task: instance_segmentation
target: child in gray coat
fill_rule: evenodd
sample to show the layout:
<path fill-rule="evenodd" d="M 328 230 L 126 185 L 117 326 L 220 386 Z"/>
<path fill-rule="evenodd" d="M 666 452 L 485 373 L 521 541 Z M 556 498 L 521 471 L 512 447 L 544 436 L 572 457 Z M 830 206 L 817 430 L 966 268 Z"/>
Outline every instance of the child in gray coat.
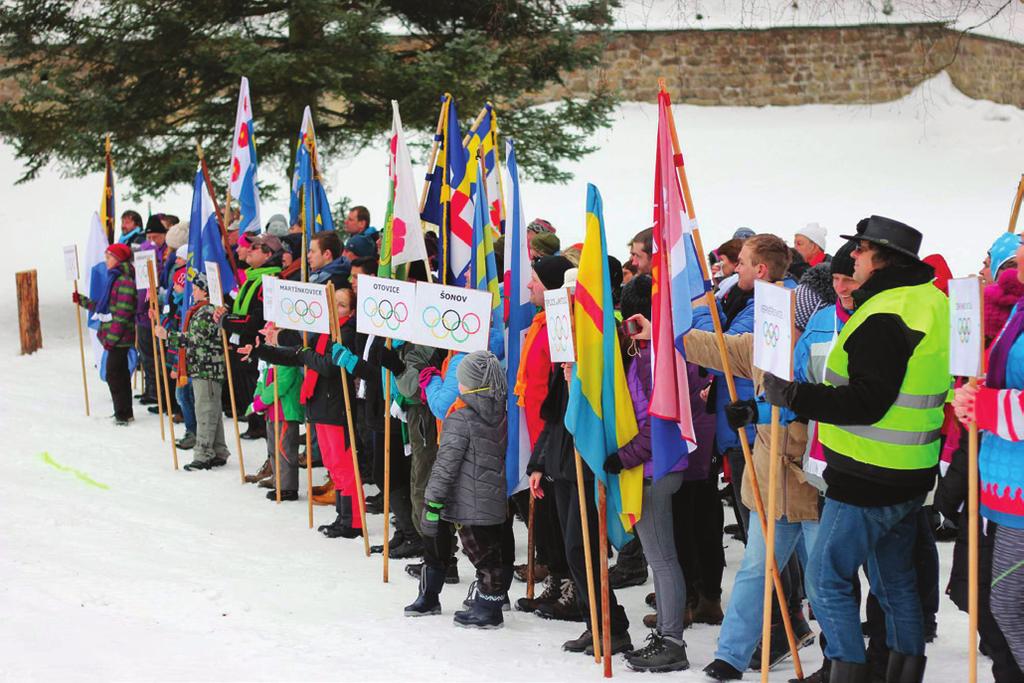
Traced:
<path fill-rule="evenodd" d="M 404 610 L 407 617 L 440 613 L 439 593 L 443 585 L 448 562 L 452 561 L 450 526 L 457 528 L 466 554 L 476 569 L 478 589 L 471 608 L 454 613 L 456 625 L 480 628 L 497 628 L 503 626 L 502 607 L 507 600 L 501 548 L 502 533 L 507 514 L 505 456 L 507 440 L 506 379 L 497 358 L 487 350 L 468 354 L 457 367 L 460 397 L 443 424 L 438 451 L 425 492 L 425 502 L 421 529 L 425 539 L 424 560 L 418 599 Z"/>

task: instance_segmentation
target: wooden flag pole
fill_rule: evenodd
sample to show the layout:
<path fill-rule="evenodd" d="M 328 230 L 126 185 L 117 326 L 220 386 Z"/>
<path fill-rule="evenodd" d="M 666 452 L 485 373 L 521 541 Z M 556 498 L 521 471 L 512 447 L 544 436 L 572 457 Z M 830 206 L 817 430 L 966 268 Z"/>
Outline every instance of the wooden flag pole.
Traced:
<path fill-rule="evenodd" d="M 771 409 L 770 441 L 769 484 L 767 519 L 767 533 L 765 537 L 765 556 L 775 558 L 775 542 L 778 468 L 778 452 L 780 417 L 780 408 L 773 405 Z M 772 624 L 771 611 L 773 592 L 773 575 L 766 571 L 764 577 L 761 661 L 761 682 L 767 683 L 771 661 L 771 630 Z M 787 611 L 783 606 L 784 595 L 779 594 L 781 611 Z"/>
<path fill-rule="evenodd" d="M 487 112 L 486 103 L 473 122 L 468 133 L 464 137 L 462 143 L 462 147 L 467 147 L 468 143 L 479 127 L 479 126 Z"/>
<path fill-rule="evenodd" d="M 273 370 L 274 376 L 273 382 L 274 388 L 274 403 L 273 410 L 279 414 L 274 415 L 274 434 L 275 448 L 274 471 L 275 479 L 276 501 L 278 505 L 281 501 L 281 481 L 280 468 L 281 450 L 280 419 L 283 415 L 283 407 L 281 404 L 279 393 L 279 379 L 276 365 L 271 365 L 268 371 Z"/>
<path fill-rule="evenodd" d="M 312 454 L 312 434 L 314 428 L 309 421 L 307 412 L 304 422 L 305 434 L 305 451 L 308 499 L 307 503 L 308 513 L 308 528 L 312 529 L 314 525 L 313 518 L 313 511 Z M 308 266 L 307 255 L 308 247 L 307 243 L 308 233 L 304 226 L 302 234 L 301 247 L 301 282 L 308 282 Z M 315 161 L 315 156 L 308 137 L 306 141 L 307 149 L 311 156 L 311 160 Z M 308 332 L 302 331 L 303 347 L 308 348 Z M 310 369 L 303 364 L 303 385 Z M 334 310 L 333 297 L 329 303 L 330 310 Z M 336 497 L 340 493 L 336 490 Z M 334 482 L 336 487 L 338 482 Z"/>
<path fill-rule="evenodd" d="M 972 420 L 969 425 L 968 438 L 968 602 L 968 629 L 969 683 L 977 683 L 979 596 L 979 466 L 978 458 L 979 450 L 979 438 L 977 421 Z M 1024 176 L 1022 176 L 1015 205 L 1014 217 L 1010 226 L 1015 225 L 1016 214 L 1020 207 L 1021 197 L 1024 190 Z M 985 369 L 984 335 L 978 334 L 981 351 L 982 373 Z M 980 329 L 984 331 L 985 311 L 983 305 L 980 309 Z M 984 302 L 983 285 L 979 279 L 979 301 Z M 976 388 L 978 384 L 978 377 L 970 377 L 969 386 Z"/>
<path fill-rule="evenodd" d="M 575 462 L 578 496 L 581 519 L 581 530 L 583 539 L 585 563 L 587 575 L 587 585 L 591 630 L 595 662 L 601 664 L 601 640 L 599 634 L 596 596 L 590 535 L 589 530 L 589 520 L 586 507 L 586 503 L 582 459 L 578 450 L 575 450 Z"/>
<path fill-rule="evenodd" d="M 1022 203 L 1024 199 L 1024 174 L 1022 174 L 1012 207 L 1011 214 L 1007 230 L 1012 233 L 1016 231 L 1016 226 Z"/>
<path fill-rule="evenodd" d="M 390 370 L 385 370 L 384 423 L 384 471 L 383 494 L 384 531 L 383 550 L 383 583 L 389 583 L 390 520 L 390 472 L 391 430 L 390 399 L 392 378 Z M 386 342 L 386 349 L 391 349 L 392 342 L 390 338 Z"/>
<path fill-rule="evenodd" d="M 151 334 L 159 352 L 154 354 L 154 365 L 159 364 L 159 369 L 154 368 L 157 382 L 156 390 L 159 400 L 162 387 L 164 399 L 163 404 L 166 409 L 167 419 L 170 436 L 173 465 L 176 471 L 178 468 L 178 462 L 173 422 L 169 384 L 163 340 L 158 340 L 155 334 Z M 147 262 L 147 274 L 149 283 L 150 299 L 149 304 L 152 324 L 158 324 L 158 306 L 155 295 L 155 262 L 151 260 Z M 161 431 L 163 431 L 163 418 L 161 414 Z"/>
<path fill-rule="evenodd" d="M 348 383 L 348 377 L 345 368 L 341 366 L 340 371 L 346 415 L 356 490 L 356 500 L 360 517 L 364 547 L 366 557 L 370 557 L 371 553 L 366 520 L 365 504 L 362 481 L 359 466 L 352 408 Z M 340 324 L 334 299 L 335 290 L 332 283 L 327 283 L 328 293 L 331 309 L 331 328 L 334 341 L 342 343 L 340 328 Z M 340 496 L 340 490 L 335 494 Z"/>
<path fill-rule="evenodd" d="M 148 306 L 151 325 L 155 323 L 157 317 L 156 314 L 155 301 L 156 297 L 155 288 L 155 276 L 153 268 L 149 266 L 150 261 L 147 261 L 148 292 L 149 300 Z M 156 372 L 154 367 L 154 380 L 157 397 L 158 416 L 160 421 L 161 440 L 166 441 L 165 429 L 163 419 L 163 401 L 160 383 L 160 373 Z M 151 333 L 152 354 L 155 365 L 159 360 L 156 337 Z"/>
<path fill-rule="evenodd" d="M 535 562 L 534 557 L 535 547 L 534 534 L 535 512 L 535 499 L 531 494 L 529 498 L 528 518 L 527 563 L 526 572 L 527 578 L 526 597 L 529 601 L 535 598 L 534 582 Z"/>
<path fill-rule="evenodd" d="M 241 483 L 245 484 L 245 472 L 243 452 L 241 442 L 237 411 L 235 390 L 233 380 L 232 369 L 227 334 L 225 330 L 221 329 L 221 337 L 225 363 L 225 367 L 228 384 L 233 424 L 236 440 L 236 447 L 238 455 Z"/>
<path fill-rule="evenodd" d="M 695 211 L 682 160 L 681 150 L 671 110 L 669 110 L 668 122 L 677 166 L 677 172 L 683 191 L 689 219 L 693 225 L 692 230 L 694 242 L 702 272 L 702 276 L 705 281 L 709 280 L 709 275 L 699 231 L 696 225 Z M 775 591 L 780 604 L 780 611 L 794 665 L 796 678 L 801 681 L 804 677 L 788 608 L 785 602 L 785 598 L 778 567 L 773 556 L 766 556 L 766 566 L 771 573 Z M 712 292 L 708 291 L 705 295 L 706 304 L 710 311 L 723 371 L 731 401 L 737 401 L 737 396 L 734 377 L 725 344 L 723 329 L 716 301 Z M 764 512 L 764 504 L 753 463 L 752 453 L 745 429 L 740 429 L 738 433 L 745 464 L 745 471 L 749 477 L 752 488 L 756 510 L 762 529 L 762 533 L 767 537 L 767 525 Z M 659 81 L 661 90 L 665 90 L 664 79 Z"/>
<path fill-rule="evenodd" d="M 75 315 L 79 341 L 81 369 L 86 417 L 90 416 L 90 410 L 86 370 L 84 354 L 84 340 L 82 328 L 80 312 L 78 310 L 79 306 L 75 303 Z M 77 279 L 73 283 L 73 290 L 77 298 L 78 294 Z"/>
<path fill-rule="evenodd" d="M 606 486 L 598 480 L 598 511 L 599 533 L 599 553 L 602 612 L 601 647 L 604 663 L 604 669 L 603 674 L 606 679 L 612 677 L 611 644 L 610 584 L 609 579 L 608 556 L 607 498 Z M 597 643 L 596 633 L 593 639 Z M 597 649 L 595 644 L 595 653 Z"/>
<path fill-rule="evenodd" d="M 167 408 L 167 417 L 174 469 L 178 470 L 178 459 L 176 449 L 176 441 L 172 409 L 172 405 L 169 382 L 169 378 L 167 370 L 165 352 L 165 346 L 163 340 L 158 340 L 159 357 L 159 361 L 161 365 L 161 382 L 163 386 L 165 397 L 164 403 Z"/>

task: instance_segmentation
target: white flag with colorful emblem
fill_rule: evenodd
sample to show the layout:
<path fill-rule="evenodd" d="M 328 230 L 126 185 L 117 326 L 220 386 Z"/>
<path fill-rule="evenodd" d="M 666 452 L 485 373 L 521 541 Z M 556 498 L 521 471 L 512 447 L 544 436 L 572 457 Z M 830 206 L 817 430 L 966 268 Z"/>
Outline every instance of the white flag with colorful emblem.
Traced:
<path fill-rule="evenodd" d="M 393 211 L 391 229 L 391 259 L 392 267 L 420 260 L 427 261 L 427 256 L 420 216 L 419 204 L 414 183 L 414 174 L 410 155 L 404 137 L 397 101 L 392 100 L 393 114 L 393 127 L 390 141 L 389 172 L 392 189 Z"/>
<path fill-rule="evenodd" d="M 261 226 L 259 214 L 259 196 L 257 184 L 257 158 L 253 133 L 253 117 L 248 79 L 242 76 L 232 146 L 229 184 L 231 196 L 237 200 L 239 205 L 239 221 L 240 231 L 259 231 Z"/>

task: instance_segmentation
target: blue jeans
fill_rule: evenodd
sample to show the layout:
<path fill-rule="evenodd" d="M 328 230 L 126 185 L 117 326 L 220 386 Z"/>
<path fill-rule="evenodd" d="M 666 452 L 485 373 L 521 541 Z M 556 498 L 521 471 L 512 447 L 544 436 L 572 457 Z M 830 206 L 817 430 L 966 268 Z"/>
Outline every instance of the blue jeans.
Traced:
<path fill-rule="evenodd" d="M 196 434 L 196 419 L 193 389 L 192 390 L 191 378 L 184 387 L 175 387 L 175 395 L 182 412 L 183 419 L 187 433 Z"/>
<path fill-rule="evenodd" d="M 763 613 L 764 579 L 766 567 L 766 547 L 759 518 L 755 510 L 751 510 L 747 544 L 740 569 L 734 581 L 718 643 L 715 658 L 723 660 L 742 672 L 746 670 L 762 635 Z M 775 537 L 775 557 L 778 567 L 785 567 L 795 549 L 801 562 L 806 565 L 809 552 L 814 547 L 820 525 L 817 521 L 789 522 L 783 517 L 776 522 Z M 817 613 L 817 605 L 811 585 L 807 585 L 808 598 Z"/>
<path fill-rule="evenodd" d="M 887 644 L 890 650 L 912 656 L 924 655 L 923 620 L 912 553 L 917 533 L 917 514 L 924 501 L 924 495 L 910 501 L 892 506 L 860 507 L 826 498 L 818 536 L 807 569 L 807 584 L 817 595 L 813 604 L 816 617 L 827 639 L 825 657 L 835 661 L 862 663 L 866 660 L 859 605 L 853 585 L 860 567 L 866 564 L 871 589 L 885 613 Z"/>

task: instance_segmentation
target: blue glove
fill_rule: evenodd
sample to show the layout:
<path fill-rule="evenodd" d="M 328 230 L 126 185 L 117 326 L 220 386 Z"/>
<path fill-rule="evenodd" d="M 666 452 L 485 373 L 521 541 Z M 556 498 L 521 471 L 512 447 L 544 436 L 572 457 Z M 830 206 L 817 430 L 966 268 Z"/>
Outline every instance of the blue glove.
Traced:
<path fill-rule="evenodd" d="M 438 526 L 440 519 L 440 513 L 444 506 L 443 504 L 429 501 L 427 501 L 424 507 L 424 511 L 421 521 L 421 533 L 424 537 L 433 538 L 437 536 L 438 532 Z"/>
<path fill-rule="evenodd" d="M 332 362 L 339 367 L 344 368 L 347 372 L 352 373 L 359 358 L 343 344 L 337 343 L 332 344 Z"/>

